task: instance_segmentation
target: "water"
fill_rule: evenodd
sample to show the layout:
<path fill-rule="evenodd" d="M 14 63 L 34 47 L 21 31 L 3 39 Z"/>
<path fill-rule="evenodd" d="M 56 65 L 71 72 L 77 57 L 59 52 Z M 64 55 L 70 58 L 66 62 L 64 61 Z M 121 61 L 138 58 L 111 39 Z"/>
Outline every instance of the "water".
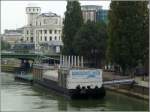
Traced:
<path fill-rule="evenodd" d="M 139 111 L 148 111 L 149 106 L 148 105 L 148 101 L 146 101 L 138 99 L 124 95 L 113 92 L 107 91 L 107 93 L 106 97 L 102 100 L 68 100 L 61 96 L 46 89 L 42 87 L 34 87 L 29 84 L 21 82 L 14 81 L 13 76 L 12 74 L 4 73 L 2 73 L 1 76 L 2 81 L 1 82 L 1 110 L 4 111 L 13 111 L 22 112 L 20 111 L 29 112 L 48 112 L 67 111 L 69 112 L 74 111 L 82 111 L 89 112 L 105 110 L 110 111 Z"/>

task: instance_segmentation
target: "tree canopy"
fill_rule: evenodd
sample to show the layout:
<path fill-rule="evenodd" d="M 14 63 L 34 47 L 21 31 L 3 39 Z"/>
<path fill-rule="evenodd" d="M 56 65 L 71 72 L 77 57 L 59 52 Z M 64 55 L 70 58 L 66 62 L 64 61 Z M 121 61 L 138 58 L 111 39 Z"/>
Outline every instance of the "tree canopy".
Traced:
<path fill-rule="evenodd" d="M 112 1 L 110 7 L 109 15 L 108 17 L 109 21 L 108 26 L 108 31 L 109 37 L 107 53 L 108 60 L 113 63 L 119 64 L 122 68 L 124 72 L 127 69 L 132 69 L 138 65 L 139 61 L 144 61 L 144 57 L 146 54 L 148 47 L 148 18 L 149 20 L 147 4 L 149 3 L 145 1 L 123 1 L 125 2 L 117 1 Z"/>
<path fill-rule="evenodd" d="M 81 55 L 90 60 L 95 62 L 95 67 L 99 66 L 100 68 L 100 65 L 101 61 L 105 59 L 106 43 L 107 38 L 106 25 L 107 24 L 99 22 L 97 23 L 89 21 L 86 21 L 88 22 L 84 24 L 80 29 L 76 35 L 74 39 L 74 43 L 73 44 L 75 48 L 75 52 L 77 55 Z"/>
<path fill-rule="evenodd" d="M 6 50 L 10 49 L 11 46 L 8 42 L 1 40 L 1 50 Z"/>
<path fill-rule="evenodd" d="M 67 3 L 65 15 L 65 18 L 63 22 L 64 25 L 63 30 L 62 39 L 64 44 L 63 49 L 63 54 L 71 55 L 74 54 L 74 45 L 73 47 L 74 36 L 75 36 L 77 31 L 79 30 L 83 23 L 83 21 L 81 9 L 80 5 L 78 1 L 68 1 Z"/>

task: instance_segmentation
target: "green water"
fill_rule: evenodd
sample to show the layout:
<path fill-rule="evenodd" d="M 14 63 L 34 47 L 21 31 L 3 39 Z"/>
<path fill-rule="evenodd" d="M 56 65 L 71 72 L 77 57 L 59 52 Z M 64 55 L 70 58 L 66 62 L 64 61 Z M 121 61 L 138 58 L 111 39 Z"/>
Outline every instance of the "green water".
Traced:
<path fill-rule="evenodd" d="M 14 81 L 13 76 L 13 74 L 3 73 L 2 73 L 0 79 L 1 77 L 1 111 L 13 111 L 22 112 L 20 111 L 27 112 L 48 112 L 67 111 L 69 112 L 74 111 L 82 111 L 89 112 L 106 110 L 107 111 L 148 111 L 149 106 L 148 101 L 143 100 L 135 98 L 120 94 L 114 92 L 106 91 L 107 93 L 105 98 L 101 100 L 68 100 L 61 96 L 46 89 L 42 87 L 32 87 L 31 85 L 21 82 Z"/>

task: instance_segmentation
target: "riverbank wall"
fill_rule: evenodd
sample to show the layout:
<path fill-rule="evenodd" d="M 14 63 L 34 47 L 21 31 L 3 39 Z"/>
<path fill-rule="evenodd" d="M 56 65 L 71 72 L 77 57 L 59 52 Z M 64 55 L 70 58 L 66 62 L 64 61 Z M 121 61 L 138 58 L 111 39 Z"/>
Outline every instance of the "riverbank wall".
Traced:
<path fill-rule="evenodd" d="M 108 90 L 114 91 L 120 93 L 130 96 L 136 97 L 142 99 L 149 100 L 149 86 L 145 86 L 135 83 L 131 84 L 119 84 L 105 85 L 105 88 Z M 117 79 L 126 79 L 131 77 L 125 76 L 114 75 L 114 73 L 110 72 L 104 72 L 103 76 L 103 80 L 105 81 Z M 147 83 L 148 85 L 148 82 Z"/>
<path fill-rule="evenodd" d="M 130 96 L 136 97 L 141 99 L 148 100 L 149 100 L 149 88 L 144 87 L 136 85 L 134 85 L 131 89 L 131 85 L 114 85 L 112 86 L 106 86 L 105 88 L 108 90 L 114 91 L 120 93 Z"/>
<path fill-rule="evenodd" d="M 20 67 L 19 66 L 7 65 L 1 65 L 1 72 L 6 72 L 15 73 Z"/>

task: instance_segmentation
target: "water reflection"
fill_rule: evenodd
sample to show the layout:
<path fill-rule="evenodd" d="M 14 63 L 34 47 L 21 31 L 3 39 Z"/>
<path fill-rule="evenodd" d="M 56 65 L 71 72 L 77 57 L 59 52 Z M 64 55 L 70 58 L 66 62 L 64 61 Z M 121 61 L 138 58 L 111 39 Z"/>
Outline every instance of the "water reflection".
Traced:
<path fill-rule="evenodd" d="M 5 74 L 1 75 L 2 80 L 1 87 L 2 85 L 1 94 L 1 109 L 4 111 L 25 111 L 48 112 L 55 111 L 53 112 L 60 111 L 69 111 L 67 112 L 74 111 L 94 111 L 111 110 L 115 111 L 120 110 L 125 110 L 129 111 L 134 110 L 134 111 L 139 110 L 148 110 L 148 101 L 141 100 L 116 93 L 108 91 L 105 98 L 100 100 L 69 100 L 60 95 L 56 93 L 39 86 L 34 85 L 34 86 L 25 83 L 14 81 L 13 76 L 12 74 Z"/>

